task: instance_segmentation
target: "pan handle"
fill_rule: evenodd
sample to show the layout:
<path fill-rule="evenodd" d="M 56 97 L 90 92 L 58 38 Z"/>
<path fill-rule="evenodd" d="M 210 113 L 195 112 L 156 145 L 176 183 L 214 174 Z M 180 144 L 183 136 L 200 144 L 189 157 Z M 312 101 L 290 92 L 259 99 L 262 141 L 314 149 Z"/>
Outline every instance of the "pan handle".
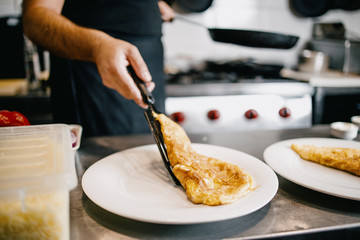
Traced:
<path fill-rule="evenodd" d="M 174 19 L 176 20 L 176 19 L 180 20 L 184 22 L 186 22 L 190 24 L 205 28 L 207 28 L 204 24 L 191 20 L 182 16 L 176 15 Z"/>

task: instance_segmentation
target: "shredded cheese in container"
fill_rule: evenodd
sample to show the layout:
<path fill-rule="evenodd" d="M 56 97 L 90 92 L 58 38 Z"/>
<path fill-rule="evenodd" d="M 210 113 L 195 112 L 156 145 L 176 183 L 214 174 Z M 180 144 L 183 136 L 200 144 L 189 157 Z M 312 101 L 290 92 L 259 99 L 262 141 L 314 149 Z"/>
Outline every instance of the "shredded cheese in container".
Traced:
<path fill-rule="evenodd" d="M 0 204 L 0 239 L 3 240 L 38 240 L 42 239 L 61 240 L 65 240 L 69 239 L 69 197 L 68 188 L 61 191 L 59 190 L 53 193 L 42 193 L 26 196 L 23 201 L 19 200 L 1 201 Z"/>
<path fill-rule="evenodd" d="M 77 185 L 74 157 L 72 149 L 69 126 L 62 124 L 50 124 L 48 125 L 43 125 L 20 127 L 10 127 L 0 128 L 0 240 L 70 240 L 69 207 L 69 191 Z"/>

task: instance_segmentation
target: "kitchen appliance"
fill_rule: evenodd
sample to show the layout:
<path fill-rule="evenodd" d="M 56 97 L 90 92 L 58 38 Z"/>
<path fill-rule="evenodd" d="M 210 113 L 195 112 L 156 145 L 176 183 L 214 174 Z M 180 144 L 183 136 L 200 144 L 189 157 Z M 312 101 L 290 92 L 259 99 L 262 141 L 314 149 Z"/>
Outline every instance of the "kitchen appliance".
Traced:
<path fill-rule="evenodd" d="M 340 70 L 346 73 L 355 73 L 360 74 L 360 40 L 342 39 L 312 39 L 309 43 L 309 49 L 325 53 L 329 56 L 329 68 L 333 69 Z"/>
<path fill-rule="evenodd" d="M 311 50 L 306 49 L 301 52 L 301 53 L 299 57 L 299 61 L 298 66 L 299 71 L 313 73 L 319 73 L 328 71 L 329 60 L 329 56 L 326 54 L 322 52 L 311 51 Z"/>
<path fill-rule="evenodd" d="M 329 69 L 339 70 L 345 73 L 360 73 L 360 36 L 346 29 L 344 25 L 340 22 L 331 22 L 325 23 L 321 22 L 319 23 L 315 23 L 313 27 L 313 38 L 309 41 L 308 46 L 309 50 L 321 52 L 329 56 Z"/>
<path fill-rule="evenodd" d="M 207 61 L 202 69 L 191 69 L 187 72 L 183 72 L 168 76 L 168 83 L 166 87 L 167 96 L 165 104 L 167 114 L 180 124 L 187 132 L 192 133 L 227 131 L 245 131 L 257 129 L 277 129 L 310 127 L 312 123 L 312 97 L 313 89 L 309 84 L 283 78 L 278 74 L 283 66 L 275 64 L 263 64 L 250 60 L 242 60 L 238 61 L 220 62 Z"/>
<path fill-rule="evenodd" d="M 360 77 L 351 82 L 347 85 L 343 84 L 344 79 L 333 80 L 332 82 L 337 82 L 332 85 L 329 84 L 322 86 L 320 85 L 321 81 L 318 81 L 319 85 L 314 86 L 314 105 L 313 124 L 329 124 L 337 121 L 350 122 L 352 116 L 359 115 L 360 113 Z"/>
<path fill-rule="evenodd" d="M 356 74 L 345 73 L 341 71 L 329 69 L 324 71 L 304 71 L 307 69 L 316 69 L 316 68 L 307 66 L 300 62 L 299 67 L 299 71 L 291 69 L 281 69 L 281 76 L 308 83 L 313 89 L 313 124 L 329 124 L 336 121 L 340 121 L 349 122 L 352 116 L 360 114 L 360 76 Z M 308 64 L 311 66 L 311 60 Z"/>

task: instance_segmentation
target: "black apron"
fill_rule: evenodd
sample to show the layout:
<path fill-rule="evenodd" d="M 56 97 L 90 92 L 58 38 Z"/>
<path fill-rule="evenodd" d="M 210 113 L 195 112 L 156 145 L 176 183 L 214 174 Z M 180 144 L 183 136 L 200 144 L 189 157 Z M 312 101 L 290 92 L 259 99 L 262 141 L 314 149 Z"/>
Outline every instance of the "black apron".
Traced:
<path fill-rule="evenodd" d="M 82 125 L 84 136 L 119 135 L 138 134 L 149 133 L 149 129 L 141 108 L 132 101 L 125 99 L 117 92 L 104 86 L 94 63 L 68 60 L 52 56 L 51 61 L 51 71 L 50 80 L 52 104 L 54 122 L 70 124 L 74 123 Z M 137 46 L 149 69 L 156 87 L 153 93 L 157 107 L 160 111 L 164 111 L 164 101 L 165 97 L 163 63 L 163 47 L 161 41 L 161 20 L 157 0 L 73 0 L 66 1 L 63 10 L 63 15 L 79 25 L 101 30 L 115 37 L 129 42 Z"/>

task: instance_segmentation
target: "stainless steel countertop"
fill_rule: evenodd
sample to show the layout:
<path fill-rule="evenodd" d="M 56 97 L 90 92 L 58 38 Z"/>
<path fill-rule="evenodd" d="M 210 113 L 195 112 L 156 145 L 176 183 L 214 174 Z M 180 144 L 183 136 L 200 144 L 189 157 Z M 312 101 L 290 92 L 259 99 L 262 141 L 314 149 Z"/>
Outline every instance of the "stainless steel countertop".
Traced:
<path fill-rule="evenodd" d="M 79 185 L 70 194 L 70 231 L 72 240 L 150 239 L 243 239 L 270 238 L 274 237 L 284 239 L 360 239 L 360 201 L 349 200 L 320 193 L 297 185 L 279 176 L 279 189 L 272 201 L 257 211 L 246 216 L 224 221 L 203 224 L 187 225 L 166 225 L 146 223 L 125 218 L 109 212 L 96 205 L 86 196 L 81 187 L 81 178 L 86 169 L 99 160 L 113 153 L 133 147 L 155 143 L 151 135 L 141 135 L 139 136 L 126 136 L 100 137 L 83 139 L 76 158 L 76 162 L 79 181 Z M 307 137 L 331 137 L 328 125 L 305 129 L 276 130 L 266 131 L 234 132 L 188 135 L 193 143 L 205 143 L 229 147 L 249 154 L 263 161 L 263 151 L 273 143 L 288 139 Z M 356 140 L 360 140 L 359 136 Z"/>

